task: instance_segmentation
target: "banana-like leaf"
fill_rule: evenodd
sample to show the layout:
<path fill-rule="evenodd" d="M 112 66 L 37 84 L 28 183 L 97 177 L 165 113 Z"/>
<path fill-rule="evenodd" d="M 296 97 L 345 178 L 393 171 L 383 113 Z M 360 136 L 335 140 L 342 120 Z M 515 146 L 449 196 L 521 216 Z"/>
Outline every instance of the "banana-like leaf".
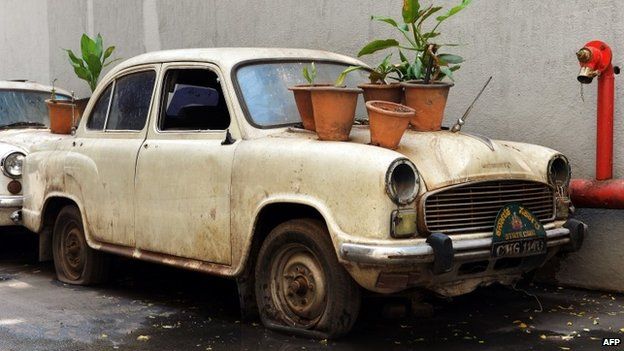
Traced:
<path fill-rule="evenodd" d="M 70 60 L 70 64 L 74 67 L 85 67 L 84 64 L 83 60 L 80 59 L 76 57 L 72 50 L 68 49 L 62 49 L 66 51 Z"/>
<path fill-rule="evenodd" d="M 343 85 L 347 75 L 352 72 L 358 70 L 365 69 L 364 67 L 360 66 L 349 66 L 349 67 L 342 71 L 338 77 L 335 82 L 335 86 L 341 86 Z"/>
<path fill-rule="evenodd" d="M 444 74 L 447 77 L 453 81 L 454 81 L 453 75 L 453 71 L 449 68 L 445 66 L 440 66 L 439 68 L 440 72 Z"/>
<path fill-rule="evenodd" d="M 439 22 L 441 22 L 456 14 L 468 6 L 472 1 L 473 0 L 462 0 L 461 4 L 456 6 L 452 8 L 444 15 L 438 17 L 435 19 Z"/>
<path fill-rule="evenodd" d="M 105 51 L 103 57 L 103 61 L 104 61 L 109 57 L 110 57 L 115 49 L 115 46 L 109 46 Z"/>
<path fill-rule="evenodd" d="M 446 63 L 453 64 L 459 64 L 465 61 L 464 60 L 461 56 L 450 54 L 440 54 L 439 53 L 438 58 Z"/>
<path fill-rule="evenodd" d="M 92 77 L 96 80 L 98 79 L 102 69 L 102 63 L 99 58 L 99 57 L 92 53 L 89 53 L 86 61 L 90 72 L 91 72 Z"/>
<path fill-rule="evenodd" d="M 376 52 L 380 50 L 386 49 L 392 47 L 399 47 L 399 42 L 394 39 L 387 39 L 385 40 L 376 40 L 371 42 L 361 49 L 359 53 L 358 52 L 358 57 L 371 54 Z"/>
<path fill-rule="evenodd" d="M 79 78 L 87 81 L 88 82 L 92 81 L 91 80 L 91 75 L 89 71 L 84 67 L 76 67 L 75 66 L 74 71 Z"/>
<path fill-rule="evenodd" d="M 419 0 L 404 0 L 403 5 L 402 14 L 404 22 L 409 24 L 414 23 L 417 21 L 420 9 L 420 5 Z"/>
<path fill-rule="evenodd" d="M 100 59 L 102 58 L 103 50 L 103 40 L 101 35 L 99 34 L 98 33 L 95 43 L 96 43 L 95 48 L 94 54 Z"/>
<path fill-rule="evenodd" d="M 88 54 L 91 54 L 95 52 L 95 48 L 96 44 L 95 41 L 94 41 L 85 34 L 83 34 L 81 38 L 81 51 L 83 60 L 87 61 L 87 58 Z"/>

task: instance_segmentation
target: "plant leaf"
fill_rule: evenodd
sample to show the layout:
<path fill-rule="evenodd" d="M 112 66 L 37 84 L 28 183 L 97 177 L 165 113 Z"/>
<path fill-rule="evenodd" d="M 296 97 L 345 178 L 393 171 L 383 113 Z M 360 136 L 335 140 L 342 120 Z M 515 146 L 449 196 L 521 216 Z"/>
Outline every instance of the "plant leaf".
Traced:
<path fill-rule="evenodd" d="M 99 57 L 92 53 L 88 55 L 86 61 L 89 70 L 93 79 L 97 82 L 98 79 L 102 69 L 102 64 L 99 58 Z"/>
<path fill-rule="evenodd" d="M 444 15 L 438 17 L 435 19 L 439 22 L 441 22 L 456 14 L 468 6 L 472 1 L 473 0 L 462 0 L 461 4 L 456 6 L 452 8 Z"/>
<path fill-rule="evenodd" d="M 115 59 L 104 64 L 103 66 L 104 68 L 115 62 L 122 60 L 122 58 L 119 58 Z"/>
<path fill-rule="evenodd" d="M 454 81 L 453 75 L 453 71 L 447 67 L 445 66 L 440 66 L 439 68 L 440 72 L 444 74 L 447 77 L 453 81 Z M 441 79 L 444 77 L 440 78 Z"/>
<path fill-rule="evenodd" d="M 401 61 L 404 62 L 409 62 L 408 58 L 405 56 L 401 50 L 397 50 L 399 51 L 399 56 Z"/>
<path fill-rule="evenodd" d="M 403 5 L 402 14 L 404 22 L 410 24 L 415 23 L 418 18 L 419 13 L 420 9 L 420 5 L 419 0 L 404 0 Z"/>
<path fill-rule="evenodd" d="M 312 84 L 312 80 L 309 73 L 308 67 L 306 66 L 307 67 L 303 67 L 302 74 L 305 80 L 310 84 Z"/>
<path fill-rule="evenodd" d="M 91 76 L 89 71 L 84 67 L 75 67 L 74 70 L 75 74 L 81 79 L 85 80 L 90 83 L 91 79 Z"/>
<path fill-rule="evenodd" d="M 373 20 L 387 23 L 393 26 L 398 28 L 399 26 L 399 24 L 393 19 L 388 17 L 376 16 L 371 16 L 371 20 Z"/>
<path fill-rule="evenodd" d="M 418 23 L 419 26 L 429 17 L 437 12 L 443 8 L 441 7 L 431 7 L 423 13 Z"/>
<path fill-rule="evenodd" d="M 62 49 L 66 51 L 69 57 L 71 65 L 74 67 L 85 67 L 84 64 L 83 60 L 82 60 L 75 56 L 75 55 L 72 50 L 68 49 Z"/>
<path fill-rule="evenodd" d="M 102 58 L 103 48 L 103 41 L 102 37 L 98 32 L 95 42 L 94 54 L 100 59 Z"/>
<path fill-rule="evenodd" d="M 87 56 L 94 53 L 96 44 L 95 41 L 94 41 L 85 34 L 83 34 L 81 38 L 81 51 L 83 60 L 87 61 Z"/>
<path fill-rule="evenodd" d="M 358 57 L 371 54 L 380 50 L 386 49 L 391 47 L 395 47 L 399 46 L 399 42 L 394 39 L 387 39 L 385 40 L 375 40 L 371 42 L 361 49 L 359 53 L 358 52 Z"/>
<path fill-rule="evenodd" d="M 337 79 L 336 78 L 335 85 L 338 86 L 342 86 L 347 75 L 352 72 L 358 70 L 365 69 L 364 67 L 360 66 L 350 66 L 341 72 Z"/>
<path fill-rule="evenodd" d="M 459 64 L 464 62 L 464 59 L 461 57 L 457 55 L 449 54 L 440 54 L 439 53 L 438 58 L 446 63 L 453 64 Z"/>
<path fill-rule="evenodd" d="M 103 55 L 103 61 L 104 61 L 109 57 L 110 57 L 115 49 L 115 46 L 109 46 L 105 51 Z"/>

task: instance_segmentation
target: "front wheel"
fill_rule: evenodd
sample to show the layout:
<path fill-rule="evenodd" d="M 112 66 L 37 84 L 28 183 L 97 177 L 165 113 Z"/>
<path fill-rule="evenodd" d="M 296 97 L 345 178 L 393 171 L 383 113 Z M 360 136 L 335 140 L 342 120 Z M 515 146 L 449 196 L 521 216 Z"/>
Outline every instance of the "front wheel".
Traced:
<path fill-rule="evenodd" d="M 255 271 L 256 279 L 256 296 L 261 317 L 265 325 L 274 328 L 318 337 L 333 338 L 346 334 L 350 331 L 357 317 L 360 306 L 360 292 L 359 288 L 338 261 L 326 227 L 319 221 L 308 219 L 299 219 L 286 222 L 276 227 L 265 240 L 259 253 Z"/>
<path fill-rule="evenodd" d="M 76 285 L 87 285 L 100 283 L 106 280 L 108 270 L 107 259 L 104 253 L 93 250 L 88 245 L 85 238 L 81 215 L 79 209 L 75 206 L 66 206 L 59 213 L 56 220 L 53 232 L 53 258 L 58 280 L 65 283 Z"/>

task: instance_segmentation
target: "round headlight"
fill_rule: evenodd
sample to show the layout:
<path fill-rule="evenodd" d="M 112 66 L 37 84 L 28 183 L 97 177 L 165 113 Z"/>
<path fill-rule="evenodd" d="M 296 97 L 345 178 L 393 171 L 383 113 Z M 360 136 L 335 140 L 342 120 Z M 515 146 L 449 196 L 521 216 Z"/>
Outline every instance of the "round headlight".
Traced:
<path fill-rule="evenodd" d="M 24 161 L 25 155 L 20 152 L 14 152 L 5 156 L 2 162 L 2 167 L 3 173 L 9 177 L 14 178 L 21 177 L 22 173 L 23 159 Z"/>
<path fill-rule="evenodd" d="M 390 166 L 386 174 L 386 190 L 390 198 L 396 203 L 400 205 L 405 205 L 414 201 L 418 194 L 419 190 L 419 176 L 415 166 L 409 159 L 396 159 Z"/>
<path fill-rule="evenodd" d="M 551 184 L 557 187 L 564 186 L 568 186 L 571 176 L 571 169 L 568 161 L 566 157 L 562 155 L 555 155 L 550 161 L 548 167 L 548 179 Z"/>

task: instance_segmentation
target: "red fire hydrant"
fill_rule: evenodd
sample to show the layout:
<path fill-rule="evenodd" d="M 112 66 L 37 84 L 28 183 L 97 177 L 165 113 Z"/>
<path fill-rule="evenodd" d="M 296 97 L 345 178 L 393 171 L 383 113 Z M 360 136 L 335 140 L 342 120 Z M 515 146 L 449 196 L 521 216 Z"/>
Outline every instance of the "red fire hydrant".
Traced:
<path fill-rule="evenodd" d="M 577 207 L 608 208 L 624 208 L 624 180 L 613 180 L 613 129 L 614 107 L 615 74 L 619 74 L 619 68 L 612 65 L 612 50 L 606 43 L 599 41 L 591 41 L 576 53 L 581 69 L 577 79 L 581 84 L 589 84 L 598 76 L 597 126 L 596 169 L 596 180 L 575 179 L 571 181 L 570 189 L 572 201 Z"/>

